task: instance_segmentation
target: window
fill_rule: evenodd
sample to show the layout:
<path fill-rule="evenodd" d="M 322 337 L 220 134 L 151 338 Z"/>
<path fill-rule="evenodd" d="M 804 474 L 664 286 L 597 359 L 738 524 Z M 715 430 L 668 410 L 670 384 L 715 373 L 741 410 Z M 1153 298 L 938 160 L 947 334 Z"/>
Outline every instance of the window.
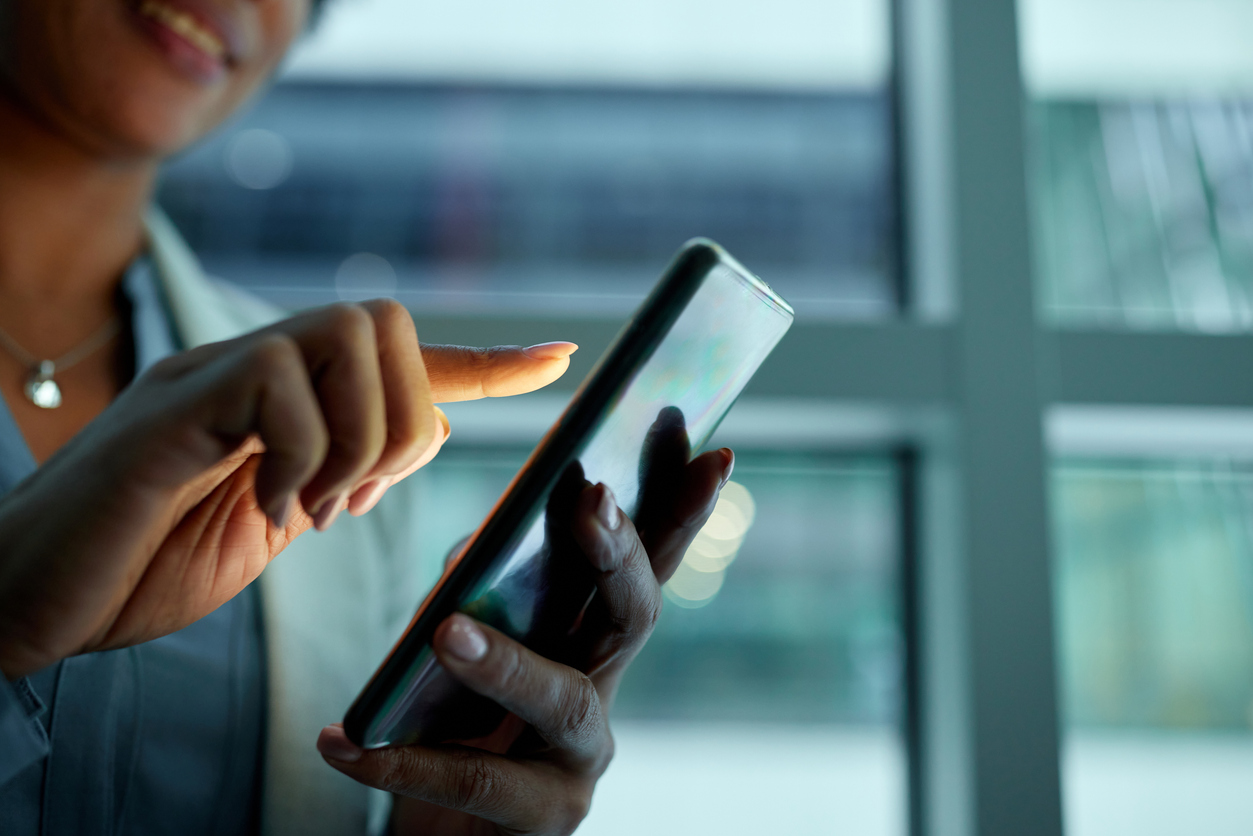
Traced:
<path fill-rule="evenodd" d="M 1253 819 L 1247 786 L 1253 770 L 1253 477 L 1246 461 L 1214 460 L 1070 460 L 1056 467 L 1053 477 L 1056 547 L 1056 588 L 1064 715 L 1068 730 L 1064 755 L 1068 816 L 1073 834 L 1241 833 Z"/>
<path fill-rule="evenodd" d="M 1038 265 L 1045 316 L 1061 325 L 1185 330 L 1215 333 L 1251 330 L 1253 318 L 1253 100 L 1204 98 L 1198 100 L 1038 101 L 1031 112 L 1036 155 L 1032 174 L 1036 191 Z"/>
<path fill-rule="evenodd" d="M 1065 820 L 1070 834 L 1244 833 L 1253 825 L 1246 784 L 1253 771 L 1253 718 L 1249 685 L 1253 654 L 1253 599 L 1248 465 L 1239 439 L 1248 432 L 1248 412 L 1227 401 L 1245 364 L 1237 335 L 1249 332 L 1253 277 L 1253 148 L 1250 131 L 1253 62 L 1240 44 L 1253 29 L 1253 9 L 1240 2 L 1071 3 L 1020 2 L 1029 115 L 1037 283 L 1042 317 L 1065 338 L 1109 340 L 1098 353 L 1107 358 L 1119 353 L 1117 332 L 1141 332 L 1152 354 L 1122 367 L 1124 377 L 1164 382 L 1116 407 L 1055 406 L 1053 419 L 1063 439 L 1051 472 L 1055 605 L 1061 699 Z M 1063 441 L 1086 422 L 1104 438 L 1077 451 Z M 1083 397 L 1113 405 L 1125 396 L 1107 381 Z M 1213 374 L 1215 392 L 1190 391 L 1179 383 Z M 1243 429 L 1197 441 L 1223 422 Z M 1189 354 L 1201 345 L 1219 352 L 1207 360 Z M 1159 374 L 1172 365 L 1181 380 Z"/>
<path fill-rule="evenodd" d="M 1025 77 L 1032 100 L 1030 119 L 1038 275 L 1044 316 L 1062 325 L 1229 332 L 1253 328 L 1253 211 L 1251 122 L 1253 95 L 1253 62 L 1243 44 L 1253 28 L 1253 9 L 1238 0 L 1139 4 L 1122 0 L 1094 2 L 1023 0 L 1021 6 Z"/>

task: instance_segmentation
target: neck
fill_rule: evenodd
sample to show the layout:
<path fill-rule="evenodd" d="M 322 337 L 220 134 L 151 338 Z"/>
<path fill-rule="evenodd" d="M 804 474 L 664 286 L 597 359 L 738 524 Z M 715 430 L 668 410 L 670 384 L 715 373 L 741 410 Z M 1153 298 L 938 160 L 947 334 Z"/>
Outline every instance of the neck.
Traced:
<path fill-rule="evenodd" d="M 0 304 L 21 308 L 29 305 L 112 308 L 115 289 L 125 268 L 143 245 L 142 217 L 155 179 L 157 161 L 117 162 L 95 156 L 64 138 L 25 111 L 23 107 L 0 90 Z"/>

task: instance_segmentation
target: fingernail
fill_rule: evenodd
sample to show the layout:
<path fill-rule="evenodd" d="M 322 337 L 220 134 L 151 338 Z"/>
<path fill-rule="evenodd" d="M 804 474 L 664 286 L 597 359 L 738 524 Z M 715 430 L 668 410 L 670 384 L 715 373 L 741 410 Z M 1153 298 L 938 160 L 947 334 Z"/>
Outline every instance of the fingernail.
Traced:
<path fill-rule="evenodd" d="M 437 418 L 443 426 L 445 442 L 450 437 L 451 431 L 449 420 L 443 410 L 438 407 L 433 407 L 435 413 Z"/>
<path fill-rule="evenodd" d="M 608 486 L 601 484 L 601 498 L 597 508 L 597 517 L 602 526 L 611 532 L 618 529 L 621 523 L 621 515 L 614 496 Z"/>
<path fill-rule="evenodd" d="M 275 526 L 280 529 L 284 529 L 290 519 L 293 508 L 295 497 L 294 493 L 289 492 L 278 499 L 271 502 L 271 506 L 267 515 Z"/>
<path fill-rule="evenodd" d="M 531 346 L 523 349 L 524 354 L 534 359 L 547 360 L 555 360 L 567 358 L 578 349 L 578 345 L 565 341 L 556 341 Z"/>
<path fill-rule="evenodd" d="M 314 517 L 314 525 L 318 531 L 324 531 L 328 529 L 346 506 L 349 496 L 345 493 L 324 503 Z"/>
<path fill-rule="evenodd" d="M 478 661 L 486 654 L 488 647 L 486 638 L 482 632 L 472 620 L 464 615 L 457 614 L 450 617 L 448 625 L 446 629 L 443 643 L 446 650 L 454 656 L 464 661 L 471 662 Z"/>
<path fill-rule="evenodd" d="M 353 496 L 349 503 L 348 510 L 354 516 L 360 516 L 371 510 L 385 494 L 391 483 L 389 478 L 380 478 L 369 483 L 358 490 Z"/>
<path fill-rule="evenodd" d="M 733 451 L 728 448 L 721 448 L 721 452 L 724 458 L 725 462 L 720 488 L 724 487 L 730 479 L 734 469 L 735 459 Z"/>
<path fill-rule="evenodd" d="M 353 763 L 359 760 L 364 751 L 350 741 L 341 727 L 333 725 L 324 728 L 317 742 L 318 750 L 328 758 L 342 762 Z"/>

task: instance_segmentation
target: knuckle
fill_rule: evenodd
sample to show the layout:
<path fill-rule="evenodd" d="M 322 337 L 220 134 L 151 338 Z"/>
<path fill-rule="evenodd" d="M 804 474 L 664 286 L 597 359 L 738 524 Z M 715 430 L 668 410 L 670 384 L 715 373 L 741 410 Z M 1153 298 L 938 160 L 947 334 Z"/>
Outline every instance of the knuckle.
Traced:
<path fill-rule="evenodd" d="M 519 649 L 511 643 L 506 643 L 497 649 L 496 683 L 500 693 L 510 693 L 522 689 L 525 685 L 528 674 L 527 665 Z"/>
<path fill-rule="evenodd" d="M 590 811 L 593 792 L 593 785 L 589 782 L 579 782 L 578 786 L 571 792 L 565 796 L 560 806 L 559 821 L 556 832 L 568 836 L 576 831 Z"/>
<path fill-rule="evenodd" d="M 363 469 L 374 462 L 382 445 L 379 439 L 375 438 L 369 426 L 362 424 L 349 429 L 341 428 L 337 429 L 332 442 L 332 446 L 336 455 L 351 462 L 356 467 Z"/>
<path fill-rule="evenodd" d="M 402 469 L 423 454 L 430 445 L 434 437 L 435 417 L 427 410 L 415 410 L 406 420 L 389 422 L 387 444 L 389 457 Z"/>
<path fill-rule="evenodd" d="M 332 306 L 328 314 L 328 327 L 335 338 L 349 345 L 358 345 L 367 340 L 373 341 L 374 333 L 374 321 L 370 314 L 360 305 L 346 303 Z"/>
<path fill-rule="evenodd" d="M 368 422 L 357 420 L 349 422 L 331 423 L 328 427 L 328 455 L 334 457 L 338 469 L 355 476 L 366 471 L 375 463 L 382 448 L 381 432 L 376 433 Z"/>
<path fill-rule="evenodd" d="M 415 770 L 410 758 L 409 753 L 402 749 L 398 749 L 391 752 L 383 760 L 377 779 L 377 786 L 385 791 L 406 794 L 411 791 L 414 783 L 413 777 Z"/>
<path fill-rule="evenodd" d="M 452 801 L 457 809 L 481 811 L 490 807 L 500 791 L 500 776 L 483 759 L 470 754 L 459 759 L 455 767 L 456 773 L 452 786 Z"/>
<path fill-rule="evenodd" d="M 364 306 L 378 325 L 387 330 L 404 329 L 414 331 L 412 316 L 406 307 L 395 299 L 387 298 L 382 298 L 367 301 Z"/>
<path fill-rule="evenodd" d="M 611 627 L 622 643 L 628 643 L 647 639 L 655 629 L 660 619 L 663 609 L 663 601 L 658 587 L 644 588 L 642 583 L 622 610 L 610 616 Z"/>
<path fill-rule="evenodd" d="M 586 675 L 580 674 L 571 678 L 561 701 L 562 730 L 569 739 L 577 741 L 587 741 L 600 734 L 602 723 L 599 696 L 594 685 Z"/>
<path fill-rule="evenodd" d="M 509 350 L 505 347 L 497 346 L 486 347 L 480 346 L 459 346 L 462 362 L 474 371 L 484 373 L 492 371 L 498 364 L 502 356 Z"/>
<path fill-rule="evenodd" d="M 298 346 L 292 338 L 283 334 L 269 334 L 256 341 L 249 350 L 249 367 L 257 374 L 267 379 L 292 373 L 298 369 L 303 369 L 302 357 Z"/>
<path fill-rule="evenodd" d="M 490 368 L 493 364 L 497 353 L 494 348 L 474 347 L 466 347 L 463 349 L 466 361 L 476 370 L 482 370 Z"/>
<path fill-rule="evenodd" d="M 636 631 L 645 636 L 651 635 L 659 621 L 662 613 L 663 603 L 660 595 L 653 591 L 640 605 L 640 612 Z"/>

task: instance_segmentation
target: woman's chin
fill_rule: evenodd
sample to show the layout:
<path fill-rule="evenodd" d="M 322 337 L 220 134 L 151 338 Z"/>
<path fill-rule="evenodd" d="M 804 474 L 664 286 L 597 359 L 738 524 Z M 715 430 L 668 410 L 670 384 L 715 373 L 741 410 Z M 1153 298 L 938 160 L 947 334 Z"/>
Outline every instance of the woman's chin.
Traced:
<path fill-rule="evenodd" d="M 119 156 L 137 159 L 162 159 L 178 153 L 198 140 L 217 125 L 221 118 L 216 108 L 201 102 L 187 102 L 175 96 L 162 106 L 153 106 L 153 98 L 138 97 L 116 109 L 109 124 L 100 126 L 102 137 L 108 140 L 101 144 Z"/>
<path fill-rule="evenodd" d="M 53 127 L 76 145 L 111 161 L 158 158 L 177 153 L 216 127 L 263 84 L 303 26 L 307 8 L 305 0 L 91 0 L 0 0 L 0 91 L 6 87 L 27 112 L 38 114 L 44 127 Z M 23 32 L 22 39 L 2 37 L 5 31 Z"/>
<path fill-rule="evenodd" d="M 194 83 L 149 62 L 118 60 L 105 71 L 84 74 L 88 82 L 81 82 L 61 95 L 44 95 L 38 90 L 26 101 L 37 110 L 42 110 L 69 140 L 90 153 L 115 162 L 137 162 L 163 158 L 182 150 L 216 127 L 251 90 L 252 85 L 230 84 L 231 78 L 210 86 Z"/>

